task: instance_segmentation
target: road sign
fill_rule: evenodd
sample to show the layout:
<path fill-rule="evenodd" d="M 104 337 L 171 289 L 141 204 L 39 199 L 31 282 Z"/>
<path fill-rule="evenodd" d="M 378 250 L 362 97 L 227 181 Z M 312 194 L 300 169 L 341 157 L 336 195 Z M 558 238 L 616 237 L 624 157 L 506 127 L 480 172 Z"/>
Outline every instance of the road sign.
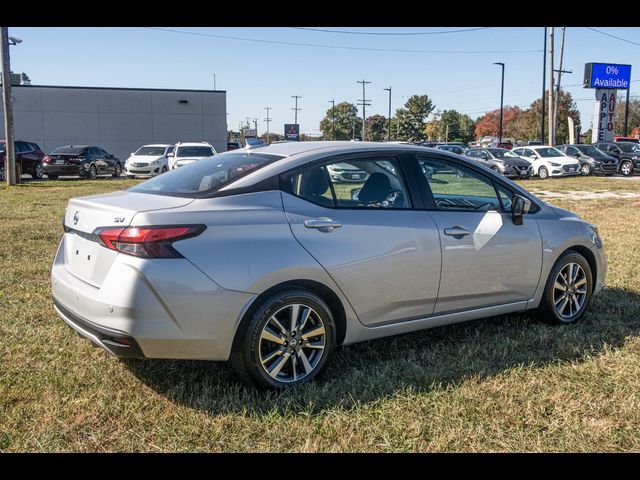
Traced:
<path fill-rule="evenodd" d="M 299 141 L 299 124 L 285 124 L 284 126 L 285 140 L 290 141 Z"/>
<path fill-rule="evenodd" d="M 608 89 L 596 89 L 596 101 L 594 104 L 594 111 L 592 135 L 592 143 L 607 141 L 612 141 L 614 133 L 614 126 L 616 103 L 616 97 L 617 91 Z"/>
<path fill-rule="evenodd" d="M 596 63 L 586 63 L 584 74 L 584 88 L 609 89 L 628 89 L 630 84 L 631 70 L 631 65 Z"/>

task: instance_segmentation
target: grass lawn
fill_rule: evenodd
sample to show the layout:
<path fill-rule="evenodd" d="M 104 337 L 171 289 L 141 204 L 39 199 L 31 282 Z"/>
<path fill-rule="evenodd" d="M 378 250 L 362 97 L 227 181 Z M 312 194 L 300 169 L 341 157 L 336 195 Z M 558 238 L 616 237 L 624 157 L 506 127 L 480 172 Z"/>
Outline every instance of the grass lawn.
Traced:
<path fill-rule="evenodd" d="M 583 322 L 577 326 L 551 327 L 526 314 L 508 315 L 394 337 L 340 348 L 324 379 L 288 392 L 264 392 L 243 385 L 225 364 L 190 361 L 120 361 L 80 338 L 52 311 L 49 271 L 62 232 L 61 220 L 68 198 L 127 188 L 138 181 L 101 179 L 30 183 L 0 190 L 0 451 L 212 451 L 216 452 L 305 451 L 375 452 L 458 451 L 640 451 L 640 199 L 573 200 L 569 198 L 555 199 L 551 203 L 574 211 L 600 227 L 609 262 L 607 289 L 594 299 Z M 594 177 L 523 181 L 524 186 L 533 191 L 617 190 L 640 193 L 640 181 Z"/>

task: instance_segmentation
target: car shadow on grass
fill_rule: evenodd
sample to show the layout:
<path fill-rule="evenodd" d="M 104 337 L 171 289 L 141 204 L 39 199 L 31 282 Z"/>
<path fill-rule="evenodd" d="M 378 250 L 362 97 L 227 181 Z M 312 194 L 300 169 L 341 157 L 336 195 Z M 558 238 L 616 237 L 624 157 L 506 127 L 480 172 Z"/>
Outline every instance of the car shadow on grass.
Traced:
<path fill-rule="evenodd" d="M 316 414 L 332 409 L 349 410 L 405 391 L 422 392 L 458 385 L 471 378 L 482 379 L 515 368 L 539 368 L 549 364 L 578 361 L 590 356 L 596 356 L 605 348 L 622 348 L 626 337 L 640 335 L 640 297 L 637 293 L 620 289 L 609 289 L 594 298 L 583 321 L 577 325 L 550 325 L 527 313 L 499 316 L 346 346 L 338 349 L 331 365 L 320 379 L 286 391 L 269 391 L 251 387 L 241 382 L 228 364 L 219 362 L 122 359 L 135 376 L 155 391 L 175 402 L 213 414 L 230 412 L 254 414 Z"/>

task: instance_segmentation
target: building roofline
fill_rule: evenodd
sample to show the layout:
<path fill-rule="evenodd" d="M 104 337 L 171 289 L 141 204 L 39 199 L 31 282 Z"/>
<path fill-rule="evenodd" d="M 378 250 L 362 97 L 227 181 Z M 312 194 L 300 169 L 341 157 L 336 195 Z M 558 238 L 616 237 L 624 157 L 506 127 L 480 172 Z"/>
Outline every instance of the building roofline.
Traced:
<path fill-rule="evenodd" d="M 110 87 L 100 87 L 78 86 L 48 85 L 12 85 L 12 88 L 43 88 L 66 89 L 102 90 L 136 91 L 156 91 L 179 92 L 183 93 L 187 92 L 196 93 L 226 93 L 226 90 L 205 90 L 183 89 L 174 89 L 152 88 L 142 88 Z"/>

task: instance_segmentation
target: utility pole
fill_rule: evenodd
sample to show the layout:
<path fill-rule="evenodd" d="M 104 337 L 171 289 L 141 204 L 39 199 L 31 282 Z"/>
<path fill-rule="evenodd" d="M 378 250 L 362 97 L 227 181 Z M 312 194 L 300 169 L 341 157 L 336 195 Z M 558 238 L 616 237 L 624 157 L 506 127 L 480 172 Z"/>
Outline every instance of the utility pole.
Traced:
<path fill-rule="evenodd" d="M 449 128 L 449 124 L 446 124 L 445 143 L 446 142 L 448 142 Z"/>
<path fill-rule="evenodd" d="M 548 142 L 551 147 L 555 144 L 555 136 L 553 116 L 554 96 L 554 66 L 553 62 L 554 46 L 554 27 L 550 27 L 549 41 L 550 45 L 550 51 L 549 49 L 550 56 L 549 79 L 550 85 L 548 97 L 548 125 L 549 129 L 548 136 Z"/>
<path fill-rule="evenodd" d="M 554 120 L 553 128 L 554 134 L 554 144 L 555 142 L 555 134 L 557 130 L 558 114 L 559 105 L 560 97 L 560 91 L 561 77 L 562 73 L 573 73 L 569 70 L 562 70 L 563 56 L 565 33 L 566 27 L 562 27 L 561 48 L 560 54 L 559 69 L 557 70 L 558 74 L 558 81 L 556 87 L 556 93 L 554 101 L 554 112 L 553 116 Z"/>
<path fill-rule="evenodd" d="M 7 185 L 16 185 L 15 153 L 14 136 L 13 120 L 10 69 L 10 57 L 9 52 L 10 44 L 8 32 L 8 27 L 0 27 L 0 45 L 2 60 L 2 87 L 4 110 L 6 163 L 5 172 Z"/>
<path fill-rule="evenodd" d="M 267 126 L 267 143 L 270 143 L 269 122 L 270 123 L 272 119 L 269 116 L 269 110 L 272 108 L 270 107 L 265 107 L 263 108 L 267 111 L 267 115 L 265 119 L 263 120 L 266 122 Z"/>
<path fill-rule="evenodd" d="M 370 100 L 366 99 L 365 91 L 366 85 L 372 82 L 363 80 L 361 81 L 357 81 L 357 83 L 361 83 L 363 88 L 363 97 L 360 101 L 362 102 L 357 105 L 362 105 L 363 111 L 363 115 L 362 113 L 363 118 L 362 135 L 362 141 L 366 141 L 366 116 L 365 112 L 366 110 L 366 106 L 370 106 L 372 104 L 368 103 Z"/>
<path fill-rule="evenodd" d="M 541 105 L 542 107 L 540 133 L 540 141 L 544 143 L 545 107 L 546 79 L 546 61 L 547 39 L 547 27 L 544 27 L 544 36 L 543 59 L 543 65 L 542 86 Z"/>
<path fill-rule="evenodd" d="M 254 128 L 256 132 L 256 137 L 257 135 L 257 124 L 258 120 L 257 118 L 253 118 L 254 126 Z"/>
<path fill-rule="evenodd" d="M 303 98 L 300 96 L 295 95 L 291 97 L 294 98 L 295 98 L 295 108 L 292 109 L 295 111 L 295 117 L 294 124 L 298 124 L 297 118 L 298 112 L 300 109 L 297 107 L 299 98 Z"/>
<path fill-rule="evenodd" d="M 214 91 L 218 90 L 216 88 L 216 75 L 215 73 L 213 74 L 214 80 Z"/>
<path fill-rule="evenodd" d="M 389 142 L 391 138 L 391 98 L 392 88 L 391 86 L 387 88 L 382 89 L 389 92 L 389 104 L 388 123 L 388 128 L 387 141 Z"/>
<path fill-rule="evenodd" d="M 335 140 L 335 99 L 333 99 L 328 103 L 332 103 L 332 111 L 331 109 L 332 115 L 332 140 L 336 141 Z"/>
<path fill-rule="evenodd" d="M 502 80 L 501 81 L 501 96 L 500 117 L 499 132 L 498 147 L 502 143 L 503 129 L 503 104 L 504 82 L 504 74 L 505 64 L 502 62 L 496 62 L 493 64 L 501 66 L 502 75 L 501 76 Z"/>
<path fill-rule="evenodd" d="M 353 117 L 352 120 L 352 140 L 355 140 L 355 118 L 357 117 Z"/>

